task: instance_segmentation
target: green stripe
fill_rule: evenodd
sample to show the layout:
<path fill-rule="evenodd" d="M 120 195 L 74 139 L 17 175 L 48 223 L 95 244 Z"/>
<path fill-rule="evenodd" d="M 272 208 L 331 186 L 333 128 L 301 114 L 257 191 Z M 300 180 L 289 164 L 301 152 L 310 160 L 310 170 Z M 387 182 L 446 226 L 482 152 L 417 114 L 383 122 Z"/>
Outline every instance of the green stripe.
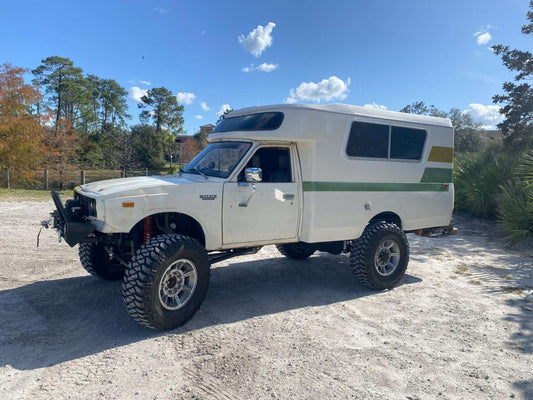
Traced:
<path fill-rule="evenodd" d="M 452 182 L 452 177 L 453 173 L 452 169 L 448 168 L 425 168 L 424 173 L 421 179 L 421 182 L 426 183 L 443 183 Z"/>
<path fill-rule="evenodd" d="M 313 182 L 307 181 L 303 183 L 303 191 L 308 192 L 329 192 L 333 191 L 338 192 L 354 191 L 383 192 L 409 192 L 432 191 L 448 191 L 449 187 L 445 186 L 441 183 L 384 183 L 362 182 Z"/>

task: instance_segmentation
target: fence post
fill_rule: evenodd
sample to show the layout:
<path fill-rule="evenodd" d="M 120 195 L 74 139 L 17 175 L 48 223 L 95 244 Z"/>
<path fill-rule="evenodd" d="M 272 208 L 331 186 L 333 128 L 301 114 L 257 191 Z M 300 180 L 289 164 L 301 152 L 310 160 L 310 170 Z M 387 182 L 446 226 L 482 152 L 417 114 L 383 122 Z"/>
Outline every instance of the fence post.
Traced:
<path fill-rule="evenodd" d="M 44 189 L 47 190 L 49 189 L 49 173 L 48 169 L 44 169 Z"/>
<path fill-rule="evenodd" d="M 126 176 L 126 172 L 124 168 L 121 172 L 121 178 L 125 178 Z"/>
<path fill-rule="evenodd" d="M 80 179 L 81 185 L 83 185 L 87 182 L 84 181 L 86 181 L 85 172 L 84 170 L 81 170 L 80 175 Z"/>
<path fill-rule="evenodd" d="M 148 168 L 145 168 L 145 176 L 148 176 Z"/>
<path fill-rule="evenodd" d="M 8 189 L 10 188 L 9 174 L 9 170 L 8 168 L 4 168 L 3 171 L 3 175 L 4 187 Z"/>

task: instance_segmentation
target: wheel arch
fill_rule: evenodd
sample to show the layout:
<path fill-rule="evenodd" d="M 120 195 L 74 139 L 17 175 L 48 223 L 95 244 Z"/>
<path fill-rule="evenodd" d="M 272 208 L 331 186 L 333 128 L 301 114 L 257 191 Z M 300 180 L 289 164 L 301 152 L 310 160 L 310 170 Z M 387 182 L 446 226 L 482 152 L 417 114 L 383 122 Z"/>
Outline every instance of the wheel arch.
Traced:
<path fill-rule="evenodd" d="M 153 223 L 154 235 L 168 233 L 182 234 L 188 236 L 197 240 L 204 248 L 206 244 L 206 239 L 205 230 L 201 223 L 196 219 L 187 214 L 173 211 L 160 211 L 144 215 L 134 223 L 129 232 L 131 234 L 143 231 L 143 222 L 148 217 L 152 217 Z M 175 229 L 171 224 L 172 222 L 176 224 Z"/>
<path fill-rule="evenodd" d="M 393 223 L 403 230 L 403 226 L 401 217 L 396 213 L 392 211 L 385 211 L 387 212 L 382 212 L 376 215 L 371 219 L 368 222 L 368 224 L 371 224 L 375 222 L 383 221 L 391 223 Z"/>

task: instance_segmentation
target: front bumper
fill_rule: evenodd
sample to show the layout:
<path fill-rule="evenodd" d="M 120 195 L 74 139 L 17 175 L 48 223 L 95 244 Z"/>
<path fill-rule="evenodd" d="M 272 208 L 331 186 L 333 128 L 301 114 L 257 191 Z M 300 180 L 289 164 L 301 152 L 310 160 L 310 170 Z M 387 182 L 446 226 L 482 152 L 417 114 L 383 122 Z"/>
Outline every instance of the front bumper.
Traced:
<path fill-rule="evenodd" d="M 56 210 L 51 215 L 51 226 L 58 231 L 59 236 L 61 237 L 72 247 L 79 243 L 92 242 L 96 241 L 96 236 L 94 235 L 95 227 L 91 222 L 82 220 L 84 219 L 77 212 L 79 208 L 76 206 L 76 202 L 67 206 L 63 205 L 58 192 L 52 190 L 51 194 Z"/>

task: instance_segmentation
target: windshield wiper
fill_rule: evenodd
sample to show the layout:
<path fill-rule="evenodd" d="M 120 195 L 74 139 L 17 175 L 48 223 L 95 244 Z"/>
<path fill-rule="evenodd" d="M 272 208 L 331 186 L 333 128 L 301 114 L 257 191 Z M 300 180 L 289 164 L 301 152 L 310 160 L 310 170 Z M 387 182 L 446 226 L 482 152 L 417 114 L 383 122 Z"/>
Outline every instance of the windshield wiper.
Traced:
<path fill-rule="evenodd" d="M 198 168 L 196 165 L 193 169 L 200 174 L 207 180 L 208 178 L 208 176 L 199 169 Z"/>

